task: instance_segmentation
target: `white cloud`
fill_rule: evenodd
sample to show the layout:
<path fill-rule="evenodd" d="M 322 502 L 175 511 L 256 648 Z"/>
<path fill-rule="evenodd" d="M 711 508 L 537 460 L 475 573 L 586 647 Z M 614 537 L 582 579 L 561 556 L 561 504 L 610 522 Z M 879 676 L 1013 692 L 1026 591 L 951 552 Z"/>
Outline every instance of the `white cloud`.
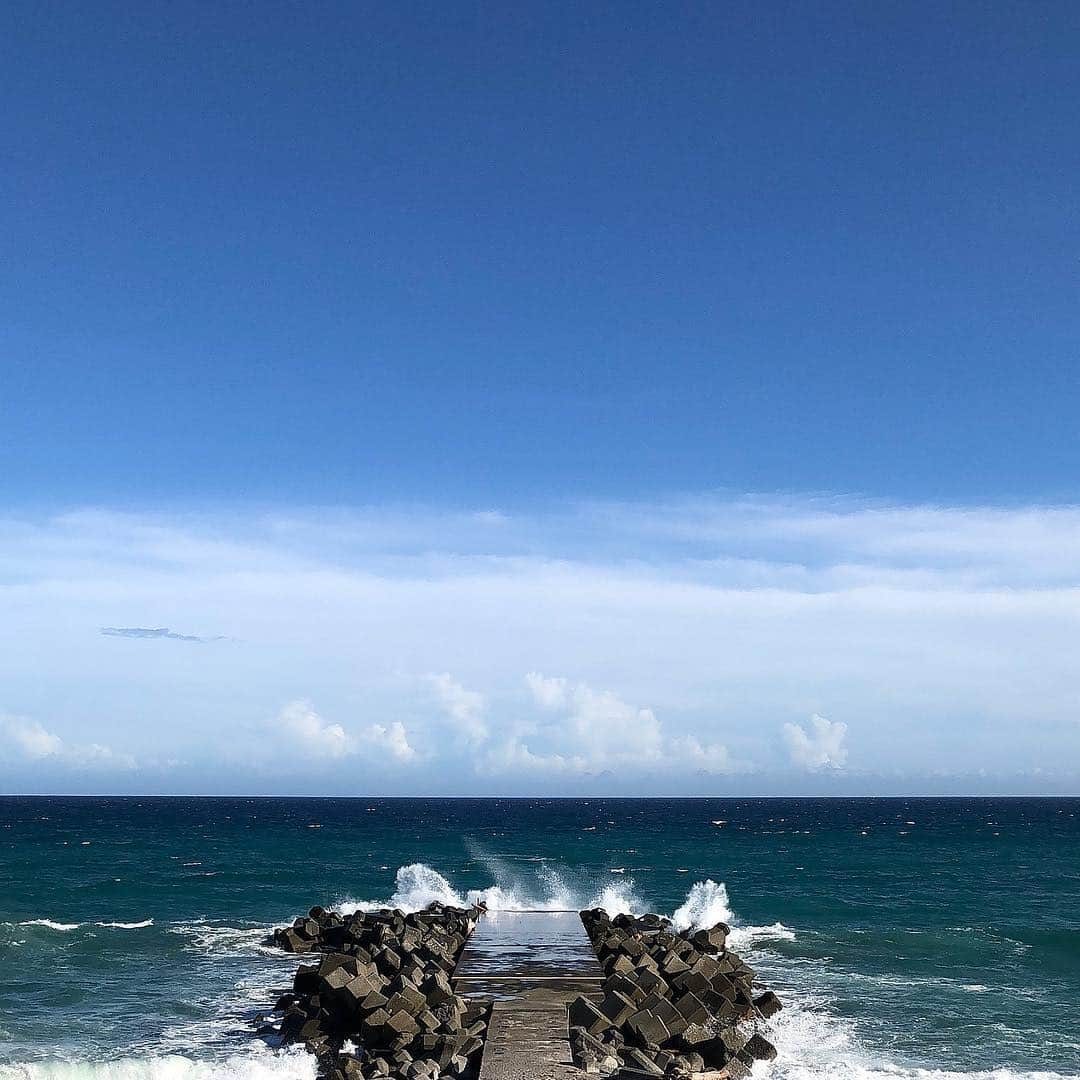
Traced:
<path fill-rule="evenodd" d="M 259 758 L 244 734 L 245 717 L 272 717 L 303 688 L 316 688 L 324 719 L 300 728 L 314 751 L 279 760 L 302 778 L 320 762 L 341 762 L 379 738 L 369 721 L 403 724 L 399 760 L 415 760 L 411 791 L 452 781 L 468 789 L 472 762 L 504 751 L 505 762 L 567 778 L 608 769 L 627 793 L 671 790 L 675 767 L 715 773 L 749 760 L 762 763 L 753 786 L 762 793 L 790 790 L 793 776 L 766 756 L 782 720 L 828 705 L 831 716 L 874 715 L 876 723 L 859 732 L 858 775 L 903 775 L 911 785 L 935 772 L 1025 777 L 1038 767 L 1080 778 L 1080 674 L 1074 644 L 1080 629 L 1080 506 L 1003 508 L 883 504 L 853 499 L 744 497 L 551 506 L 490 521 L 484 514 L 406 507 L 195 514 L 86 512 L 0 518 L 0 687 L 20 711 L 45 720 L 45 732 L 19 736 L 46 749 L 54 715 L 66 717 L 56 734 L 103 730 L 146 768 L 155 757 L 213 764 L 222 745 Z M 99 633 L 102 627 L 163 627 L 228 636 L 228 648 L 144 647 Z M 417 702 L 417 687 L 431 672 L 450 672 L 465 695 L 439 713 Z M 0 753 L 44 766 L 62 755 L 32 757 L 7 731 Z M 806 791 L 839 764 L 846 741 L 822 765 L 806 768 Z M 802 724 L 806 744 L 817 742 L 815 726 Z M 820 759 L 799 743 L 800 761 Z M 887 737 L 903 725 L 903 742 Z"/>
<path fill-rule="evenodd" d="M 807 728 L 791 723 L 784 724 L 783 732 L 792 764 L 809 770 L 834 769 L 843 769 L 847 761 L 847 750 L 844 744 L 848 726 L 842 722 L 834 722 L 814 713 Z"/>
<path fill-rule="evenodd" d="M 672 756 L 676 762 L 684 762 L 689 766 L 710 774 L 726 774 L 737 770 L 736 764 L 732 761 L 731 756 L 726 746 L 716 743 L 703 744 L 695 735 L 687 735 L 672 740 L 671 747 Z"/>
<path fill-rule="evenodd" d="M 61 737 L 47 730 L 37 721 L 24 717 L 0 714 L 0 745 L 6 742 L 11 751 L 20 759 L 30 762 L 48 762 L 75 769 L 96 768 L 134 769 L 138 764 L 131 755 L 114 752 L 110 747 L 99 743 L 77 744 L 66 743 Z"/>
<path fill-rule="evenodd" d="M 31 760 L 62 757 L 65 749 L 63 741 L 60 737 L 44 729 L 40 723 L 23 717 L 3 716 L 0 720 L 0 734 L 4 735 L 13 748 L 23 756 Z"/>
<path fill-rule="evenodd" d="M 612 766 L 628 762 L 637 765 L 658 761 L 662 756 L 662 739 L 660 723 L 651 709 L 630 705 L 608 690 L 597 691 L 583 683 L 577 683 L 570 693 L 569 733 L 587 758 L 597 766 Z"/>
<path fill-rule="evenodd" d="M 521 735 L 517 734 L 508 738 L 488 752 L 478 763 L 478 770 L 483 775 L 502 775 L 522 772 L 556 774 L 578 774 L 589 770 L 589 762 L 579 755 L 567 756 L 557 753 L 537 754 L 530 749 Z"/>
<path fill-rule="evenodd" d="M 327 723 L 313 708 L 310 703 L 303 701 L 293 701 L 283 707 L 277 718 L 277 726 L 289 736 L 290 745 L 303 753 L 314 757 L 341 758 L 355 752 L 356 743 L 339 723 Z"/>
<path fill-rule="evenodd" d="M 610 690 L 598 690 L 585 683 L 530 672 L 525 680 L 536 704 L 546 711 L 561 714 L 558 720 L 540 725 L 533 732 L 532 743 L 545 747 L 545 753 L 535 753 L 519 732 L 488 761 L 489 769 L 500 763 L 504 768 L 584 773 L 624 769 L 635 773 L 664 772 L 683 764 L 708 774 L 734 771 L 726 746 L 717 743 L 703 744 L 693 733 L 668 739 L 653 709 L 631 705 Z"/>
<path fill-rule="evenodd" d="M 531 691 L 536 702 L 540 707 L 550 710 L 557 710 L 565 707 L 567 700 L 567 682 L 566 678 L 547 677 L 535 672 L 531 672 L 526 675 L 526 683 Z"/>
<path fill-rule="evenodd" d="M 578 762 L 581 768 L 596 771 L 626 764 L 641 766 L 658 760 L 662 757 L 660 724 L 651 710 L 630 705 L 611 691 L 597 690 L 582 682 L 570 684 L 566 678 L 545 676 L 531 671 L 524 680 L 536 703 L 545 711 L 562 713 L 557 721 L 544 725 L 538 733 L 545 746 L 553 743 L 566 745 L 566 752 L 534 757 L 538 762 L 549 756 L 561 762 Z"/>
<path fill-rule="evenodd" d="M 361 732 L 361 740 L 375 747 L 388 751 L 398 762 L 411 762 L 417 757 L 417 753 L 408 740 L 406 732 L 402 723 L 397 720 L 387 725 L 375 723 L 369 726 Z"/>
<path fill-rule="evenodd" d="M 455 725 L 467 742 L 475 744 L 483 741 L 488 736 L 488 728 L 484 716 L 486 704 L 484 697 L 481 693 L 467 689 L 453 678 L 450 673 L 428 675 L 428 680 L 434 689 L 441 706 L 446 714 L 453 720 Z"/>
<path fill-rule="evenodd" d="M 340 724 L 327 722 L 316 712 L 311 703 L 298 700 L 286 704 L 281 710 L 273 727 L 287 737 L 289 747 L 307 757 L 327 759 L 343 759 L 366 749 L 382 750 L 399 762 L 410 762 L 416 758 L 416 751 L 410 743 L 403 725 L 399 720 L 389 724 L 373 723 L 352 734 Z"/>

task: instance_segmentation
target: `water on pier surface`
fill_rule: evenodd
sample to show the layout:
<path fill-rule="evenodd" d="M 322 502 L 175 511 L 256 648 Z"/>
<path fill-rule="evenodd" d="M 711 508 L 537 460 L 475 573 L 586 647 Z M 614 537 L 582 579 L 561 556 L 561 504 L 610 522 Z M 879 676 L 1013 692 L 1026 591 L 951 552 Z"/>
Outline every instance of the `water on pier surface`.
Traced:
<path fill-rule="evenodd" d="M 459 992 L 466 995 L 499 998 L 528 996 L 532 998 L 544 990 L 548 999 L 554 994 L 569 1000 L 581 993 L 592 994 L 599 989 L 603 974 L 578 911 L 491 911 L 482 917 L 462 953 L 454 977 Z"/>
<path fill-rule="evenodd" d="M 547 801 L 2 799 L 0 820 L 0 1080 L 213 1080 L 310 1078 L 311 1062 L 303 1053 L 277 1056 L 252 1037 L 256 1015 L 290 979 L 298 961 L 261 945 L 266 930 L 318 902 L 349 908 L 386 902 L 412 908 L 436 899 L 462 903 L 473 890 L 484 891 L 492 908 L 604 906 L 677 913 L 684 922 L 734 921 L 734 944 L 788 1004 L 774 1031 L 782 1058 L 754 1075 L 786 1080 L 991 1080 L 1080 1075 L 1080 800 L 555 800 Z"/>

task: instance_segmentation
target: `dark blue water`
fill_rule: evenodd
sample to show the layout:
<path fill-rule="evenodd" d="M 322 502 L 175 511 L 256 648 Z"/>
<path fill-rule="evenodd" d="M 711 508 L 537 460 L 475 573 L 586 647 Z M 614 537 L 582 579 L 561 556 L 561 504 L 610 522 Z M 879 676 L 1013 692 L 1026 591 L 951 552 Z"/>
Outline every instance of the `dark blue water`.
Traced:
<path fill-rule="evenodd" d="M 482 890 L 493 907 L 592 906 L 665 912 L 687 922 L 733 921 L 738 949 L 790 1005 L 775 1022 L 779 1061 L 759 1074 L 780 1077 L 884 1077 L 990 1073 L 1080 1075 L 1080 800 L 340 800 L 7 798 L 0 808 L 0 1078 L 85 1077 L 227 1080 L 237 1077 L 311 1077 L 304 1055 L 276 1055 L 252 1035 L 259 1014 L 290 979 L 296 962 L 260 944 L 266 929 L 317 903 L 344 906 L 391 902 L 406 908 Z"/>

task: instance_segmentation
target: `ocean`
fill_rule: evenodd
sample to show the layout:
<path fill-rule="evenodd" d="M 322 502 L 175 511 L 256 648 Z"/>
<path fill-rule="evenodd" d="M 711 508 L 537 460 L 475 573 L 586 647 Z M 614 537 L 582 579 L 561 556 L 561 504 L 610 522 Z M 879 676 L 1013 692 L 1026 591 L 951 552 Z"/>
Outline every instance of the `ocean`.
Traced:
<path fill-rule="evenodd" d="M 930 1080 L 1080 1077 L 1080 799 L 855 799 L 529 800 L 74 798 L 0 798 L 0 1080 L 236 1080 L 313 1080 L 312 1062 L 303 1051 L 277 1052 L 254 1033 L 299 961 L 264 945 L 267 932 L 317 903 L 345 910 L 387 904 L 409 910 L 435 900 L 460 903 L 482 894 L 492 908 L 584 907 L 663 912 L 689 924 L 732 923 L 732 944 L 787 1005 L 771 1026 L 779 1057 L 754 1076 L 800 1080 Z"/>

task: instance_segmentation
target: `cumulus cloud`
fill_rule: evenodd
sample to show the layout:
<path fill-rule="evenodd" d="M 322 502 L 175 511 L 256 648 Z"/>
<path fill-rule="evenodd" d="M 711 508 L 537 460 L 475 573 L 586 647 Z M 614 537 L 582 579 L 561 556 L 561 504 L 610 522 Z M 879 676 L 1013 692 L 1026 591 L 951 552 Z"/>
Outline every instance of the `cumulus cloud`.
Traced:
<path fill-rule="evenodd" d="M 567 679 L 557 677 L 546 677 L 536 672 L 531 672 L 526 675 L 526 683 L 538 705 L 545 709 L 557 710 L 565 707 L 567 700 Z"/>
<path fill-rule="evenodd" d="M 386 751 L 399 762 L 412 762 L 417 756 L 417 752 L 409 742 L 404 726 L 401 722 L 395 721 L 387 725 L 375 723 L 362 730 L 359 736 L 362 742 Z"/>
<path fill-rule="evenodd" d="M 449 674 L 445 673 L 428 675 L 428 680 L 432 687 L 444 712 L 453 722 L 456 728 L 468 743 L 473 744 L 481 742 L 488 737 L 488 727 L 484 717 L 486 704 L 484 696 L 479 692 L 467 689 Z"/>
<path fill-rule="evenodd" d="M 355 739 L 350 736 L 340 724 L 326 722 L 307 701 L 293 701 L 284 706 L 277 718 L 277 725 L 290 737 L 290 745 L 295 746 L 300 752 L 314 757 L 341 758 L 355 752 L 356 746 Z"/>
<path fill-rule="evenodd" d="M 272 727 L 287 736 L 289 746 L 304 756 L 325 759 L 343 759 L 365 750 L 382 751 L 398 762 L 410 762 L 416 758 L 416 751 L 410 743 L 403 724 L 398 720 L 389 724 L 373 723 L 350 734 L 341 724 L 328 722 L 306 701 L 294 701 L 284 705 Z"/>
<path fill-rule="evenodd" d="M 833 722 L 815 713 L 806 728 L 789 722 L 784 725 L 783 732 L 791 762 L 798 767 L 810 770 L 843 769 L 847 761 L 847 750 L 844 744 L 848 726 L 842 722 Z"/>
<path fill-rule="evenodd" d="M 19 716 L 0 715 L 0 746 L 6 745 L 10 754 L 26 762 L 43 762 L 76 769 L 102 767 L 100 768 L 133 769 L 138 764 L 131 755 L 116 752 L 111 748 L 100 743 L 70 744 L 56 734 L 45 729 L 38 721 Z"/>
<path fill-rule="evenodd" d="M 628 762 L 638 766 L 658 760 L 662 755 L 662 743 L 660 726 L 652 710 L 631 705 L 609 690 L 597 690 L 583 682 L 571 683 L 564 678 L 544 676 L 536 671 L 526 675 L 526 684 L 538 706 L 545 710 L 562 713 L 557 723 L 545 725 L 540 734 L 546 743 L 552 737 L 573 747 L 573 755 L 548 755 L 560 761 L 581 762 L 583 767 L 595 770 L 614 767 Z"/>
<path fill-rule="evenodd" d="M 531 672 L 524 679 L 534 701 L 544 711 L 559 714 L 556 721 L 546 721 L 531 730 L 531 742 L 546 749 L 540 754 L 531 749 L 526 733 L 516 733 L 488 759 L 488 768 L 498 767 L 559 772 L 593 772 L 624 768 L 636 772 L 665 771 L 682 764 L 707 774 L 733 771 L 727 748 L 719 743 L 704 744 L 693 734 L 668 737 L 653 710 L 628 703 L 611 690 L 597 689 L 585 683 Z"/>
<path fill-rule="evenodd" d="M 527 744 L 521 733 L 510 736 L 491 749 L 479 763 L 479 770 L 482 774 L 491 775 L 513 774 L 521 772 L 555 774 L 576 774 L 586 772 L 590 767 L 589 760 L 579 755 L 565 755 L 558 753 L 535 753 Z"/>

